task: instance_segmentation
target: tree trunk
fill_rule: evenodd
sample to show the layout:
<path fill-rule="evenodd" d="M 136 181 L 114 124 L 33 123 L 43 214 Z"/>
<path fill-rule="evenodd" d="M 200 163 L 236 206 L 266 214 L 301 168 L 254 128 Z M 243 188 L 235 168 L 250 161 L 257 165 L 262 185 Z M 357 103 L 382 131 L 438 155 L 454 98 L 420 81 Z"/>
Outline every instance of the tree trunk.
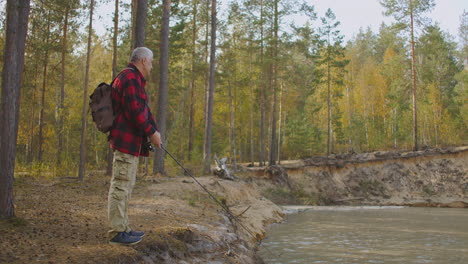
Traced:
<path fill-rule="evenodd" d="M 135 42 L 136 28 L 136 16 L 138 5 L 138 1 L 140 0 L 132 0 L 131 13 L 131 19 L 130 42 L 130 54 L 136 47 L 135 48 L 136 40 Z"/>
<path fill-rule="evenodd" d="M 280 153 L 281 155 L 281 143 L 282 139 L 281 137 L 282 119 L 282 106 L 283 88 L 283 83 L 281 82 L 280 86 L 279 105 L 279 112 L 278 131 L 278 135 L 277 154 L 277 164 L 280 164 L 281 158 Z"/>
<path fill-rule="evenodd" d="M 113 49 L 112 68 L 112 78 L 115 79 L 118 73 L 117 68 L 117 60 L 118 54 L 117 50 L 118 46 L 117 43 L 118 33 L 119 27 L 118 29 L 119 21 L 119 0 L 115 0 L 114 22 L 113 37 L 112 44 L 113 42 Z"/>
<path fill-rule="evenodd" d="M 413 143 L 414 145 L 413 150 L 416 151 L 419 149 L 418 144 L 418 131 L 417 108 L 416 86 L 417 82 L 416 78 L 415 53 L 414 31 L 413 10 L 413 5 L 411 0 L 410 1 L 410 18 L 411 26 L 410 24 L 411 44 L 411 58 L 412 80 L 412 90 L 413 112 Z"/>
<path fill-rule="evenodd" d="M 231 83 L 232 82 L 228 81 L 228 95 L 229 99 L 230 119 L 230 139 L 231 155 L 232 157 L 231 162 L 233 163 L 234 167 L 234 172 L 237 172 L 237 168 L 236 163 L 237 163 L 236 158 L 237 153 L 236 152 L 236 142 L 235 121 L 235 109 L 234 111 L 235 106 L 233 102 L 232 87 Z"/>
<path fill-rule="evenodd" d="M 44 135 L 43 137 L 44 118 L 45 98 L 47 83 L 47 73 L 48 67 L 49 53 L 49 49 L 47 46 L 45 49 L 44 60 L 44 62 L 42 84 L 41 106 L 39 118 L 39 132 L 38 161 L 42 163 Z M 46 44 L 49 44 L 50 32 L 50 23 L 47 23 L 47 29 Z M 48 13 L 47 18 L 48 22 L 50 17 L 50 13 Z"/>
<path fill-rule="evenodd" d="M 279 32 L 278 24 L 279 20 L 278 16 L 278 1 L 280 0 L 275 0 L 274 13 L 274 43 L 273 52 L 272 83 L 273 96 L 272 111 L 271 135 L 270 146 L 270 150 L 269 165 L 276 165 L 277 145 L 277 138 L 276 129 L 278 117 L 277 116 L 277 89 L 278 75 L 277 71 L 278 65 L 278 30 Z"/>
<path fill-rule="evenodd" d="M 251 165 L 254 166 L 254 92 L 253 85 L 250 85 L 250 136 L 250 157 Z M 250 54 L 249 58 L 253 58 L 253 54 L 250 52 L 253 50 L 252 45 L 252 41 L 249 42 L 250 46 L 249 50 Z M 252 62 L 250 59 L 249 64 L 249 72 L 252 72 Z M 250 38 L 253 39 L 253 36 Z"/>
<path fill-rule="evenodd" d="M 13 189 L 16 148 L 18 129 L 20 92 L 24 61 L 24 55 L 30 4 L 30 0 L 7 0 L 6 7 L 6 31 L 4 51 L 2 78 L 2 88 L 0 124 L 0 214 L 0 218 L 10 218 L 15 216 Z"/>
<path fill-rule="evenodd" d="M 83 181 L 85 172 L 86 156 L 86 140 L 85 133 L 86 135 L 87 117 L 87 110 L 88 102 L 87 104 L 88 91 L 89 75 L 89 71 L 91 51 L 92 29 L 92 24 L 94 5 L 94 0 L 91 0 L 90 7 L 90 16 L 88 32 L 87 53 L 85 73 L 84 88 L 83 98 L 82 117 L 82 124 L 80 149 L 80 153 L 79 172 L 78 177 L 80 181 Z"/>
<path fill-rule="evenodd" d="M 118 49 L 117 42 L 118 32 L 119 10 L 119 0 L 115 0 L 115 6 L 114 21 L 113 42 L 113 49 L 112 70 L 112 79 L 115 79 L 117 75 L 117 47 Z M 110 176 L 112 173 L 113 151 L 109 146 L 107 156 L 107 164 L 106 175 Z"/>
<path fill-rule="evenodd" d="M 260 52 L 260 62 L 262 70 L 261 78 L 260 107 L 260 138 L 259 142 L 260 146 L 259 157 L 259 166 L 263 166 L 265 163 L 265 156 L 266 150 L 265 146 L 266 132 L 265 126 L 266 122 L 266 87 L 265 82 L 266 82 L 265 78 L 264 55 L 264 23 L 263 0 L 260 1 L 261 8 L 260 15 L 260 36 L 261 42 L 260 47 L 261 45 Z"/>
<path fill-rule="evenodd" d="M 158 105 L 157 118 L 158 126 L 162 141 L 164 146 L 166 144 L 166 140 L 165 136 L 166 132 L 166 114 L 168 91 L 168 71 L 169 63 L 168 59 L 169 47 L 169 23 L 171 7 L 171 0 L 163 0 L 163 11 L 161 33 L 160 56 L 159 65 L 160 63 L 160 77 L 159 90 Z M 156 148 L 155 158 L 154 163 L 153 173 L 157 173 L 166 174 L 164 166 L 164 152 L 162 149 Z"/>
<path fill-rule="evenodd" d="M 327 119 L 327 147 L 327 157 L 330 156 L 331 148 L 331 144 L 332 132 L 331 134 L 332 128 L 331 119 L 332 115 L 332 111 L 331 106 L 332 108 L 331 101 L 331 80 L 330 51 L 330 47 L 328 47 L 328 51 L 327 74 L 327 108 L 328 112 Z"/>
<path fill-rule="evenodd" d="M 210 6 L 210 0 L 205 0 L 206 4 L 206 14 L 205 35 L 205 43 L 204 58 L 204 62 L 208 62 L 209 54 L 209 39 L 210 33 L 209 31 L 211 15 Z M 208 104 L 209 84 L 209 64 L 205 72 L 205 80 L 204 99 L 204 103 L 205 109 Z M 205 115 L 204 117 L 206 120 L 206 108 L 204 111 Z"/>
<path fill-rule="evenodd" d="M 237 88 L 236 90 L 237 82 L 237 62 L 235 57 L 234 58 L 233 73 L 232 73 L 234 81 L 234 91 L 232 95 L 232 87 L 230 84 L 229 87 L 230 107 L 233 107 L 230 109 L 231 115 L 230 121 L 231 131 L 231 140 L 232 146 L 231 144 L 232 152 L 232 161 L 234 168 L 234 172 L 237 172 L 237 146 L 236 123 L 237 101 Z M 234 35 L 233 44 L 234 50 L 236 49 L 236 45 L 237 41 L 236 37 Z M 240 147 L 239 149 L 240 154 L 241 152 Z"/>
<path fill-rule="evenodd" d="M 145 34 L 147 15 L 148 0 L 141 0 L 137 1 L 136 9 L 136 13 L 134 21 L 135 21 L 134 29 L 134 33 L 132 45 L 132 50 L 138 47 L 143 47 L 145 42 Z"/>
<path fill-rule="evenodd" d="M 67 36 L 68 26 L 69 6 L 67 5 L 65 12 L 65 16 L 63 29 L 63 33 L 61 61 L 61 67 L 60 94 L 59 111 L 58 134 L 57 160 L 57 165 L 61 165 L 61 160 L 63 145 L 63 140 L 64 112 L 65 88 L 65 62 L 67 50 Z"/>
<path fill-rule="evenodd" d="M 32 163 L 35 157 L 34 156 L 34 152 L 35 124 L 36 107 L 37 85 L 37 77 L 39 69 L 39 64 L 37 63 L 35 64 L 34 77 L 33 93 L 32 100 L 32 109 L 30 121 L 30 134 L 29 145 L 30 145 L 27 157 L 28 164 Z"/>
<path fill-rule="evenodd" d="M 191 155 L 193 150 L 194 134 L 194 129 L 195 107 L 195 78 L 196 80 L 195 71 L 196 49 L 197 26 L 196 28 L 197 11 L 197 7 L 198 1 L 194 0 L 193 3 L 193 8 L 192 31 L 192 43 L 191 66 L 191 70 L 190 91 L 191 95 L 190 98 L 189 129 L 188 152 L 187 157 L 189 162 L 191 159 Z"/>
<path fill-rule="evenodd" d="M 204 150 L 204 173 L 211 173 L 211 153 L 212 121 L 214 98 L 215 73 L 216 53 L 216 31 L 217 17 L 216 6 L 217 2 L 216 0 L 212 0 L 211 5 L 211 32 L 210 63 L 209 88 L 207 98 L 207 103 L 205 117 L 205 127 Z"/>

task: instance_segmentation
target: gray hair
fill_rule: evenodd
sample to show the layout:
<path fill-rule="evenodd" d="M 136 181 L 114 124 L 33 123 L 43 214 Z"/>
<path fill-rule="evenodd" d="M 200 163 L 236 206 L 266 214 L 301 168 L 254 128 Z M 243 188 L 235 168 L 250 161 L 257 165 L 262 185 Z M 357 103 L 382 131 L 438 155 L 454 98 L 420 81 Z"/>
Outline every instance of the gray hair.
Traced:
<path fill-rule="evenodd" d="M 132 62 L 138 62 L 142 60 L 143 58 L 152 59 L 153 57 L 153 52 L 149 49 L 145 47 L 138 47 L 133 50 L 130 60 Z"/>

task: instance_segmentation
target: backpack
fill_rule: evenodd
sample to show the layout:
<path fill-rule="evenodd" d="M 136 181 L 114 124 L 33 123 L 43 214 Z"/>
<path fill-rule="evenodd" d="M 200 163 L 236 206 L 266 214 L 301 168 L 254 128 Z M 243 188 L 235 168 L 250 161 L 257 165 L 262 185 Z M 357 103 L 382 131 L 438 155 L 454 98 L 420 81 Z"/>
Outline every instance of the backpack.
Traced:
<path fill-rule="evenodd" d="M 92 94 L 90 96 L 90 100 L 89 104 L 93 121 L 100 132 L 105 133 L 109 132 L 113 126 L 113 122 L 115 118 L 113 110 L 113 106 L 111 94 L 112 94 L 112 86 L 104 82 L 99 84 Z"/>
<path fill-rule="evenodd" d="M 116 116 L 113 110 L 113 106 L 112 93 L 113 89 L 112 85 L 122 72 L 126 70 L 134 70 L 133 68 L 127 67 L 119 73 L 119 75 L 109 84 L 104 82 L 100 83 L 90 96 L 90 102 L 89 104 L 93 121 L 100 132 L 105 133 L 109 132 L 112 129 L 114 120 Z"/>

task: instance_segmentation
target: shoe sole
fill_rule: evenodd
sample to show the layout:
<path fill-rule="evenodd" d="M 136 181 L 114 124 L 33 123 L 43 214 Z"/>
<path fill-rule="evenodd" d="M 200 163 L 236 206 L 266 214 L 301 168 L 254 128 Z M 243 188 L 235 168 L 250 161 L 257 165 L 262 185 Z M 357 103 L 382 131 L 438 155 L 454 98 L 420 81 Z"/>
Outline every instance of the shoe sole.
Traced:
<path fill-rule="evenodd" d="M 109 244 L 112 245 L 121 245 L 126 246 L 135 245 L 142 241 L 142 239 L 141 239 L 137 241 L 132 243 L 125 243 L 115 242 L 109 241 Z"/>
<path fill-rule="evenodd" d="M 139 237 L 143 238 L 145 236 L 145 232 L 144 234 L 140 236 L 134 235 L 132 236 Z"/>

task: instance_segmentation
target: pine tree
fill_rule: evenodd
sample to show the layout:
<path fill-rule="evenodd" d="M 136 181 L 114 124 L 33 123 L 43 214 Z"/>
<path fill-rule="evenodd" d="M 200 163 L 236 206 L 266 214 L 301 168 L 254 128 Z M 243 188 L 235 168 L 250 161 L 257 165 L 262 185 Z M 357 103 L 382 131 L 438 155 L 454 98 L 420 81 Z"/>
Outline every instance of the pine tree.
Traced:
<path fill-rule="evenodd" d="M 30 5 L 30 0 L 8 0 L 6 6 L 7 11 L 6 28 L 6 35 L 3 60 L 1 104 L 0 127 L 0 164 L 2 169 L 0 171 L 0 218 L 10 218 L 15 216 L 13 190 L 13 185 L 16 150 L 16 146 L 18 131 L 19 104 L 21 83 L 24 64 L 24 55 Z"/>
<path fill-rule="evenodd" d="M 168 90 L 169 55 L 169 24 L 171 8 L 171 0 L 163 0 L 163 11 L 161 32 L 160 55 L 159 65 L 160 69 L 159 95 L 158 100 L 157 118 L 158 126 L 162 141 L 163 144 L 167 143 L 166 138 L 166 114 Z M 166 174 L 164 166 L 164 150 L 157 148 L 155 158 L 153 173 Z"/>
<path fill-rule="evenodd" d="M 329 156 L 332 151 L 332 130 L 333 132 L 332 123 L 332 85 L 343 86 L 343 78 L 342 74 L 347 63 L 348 63 L 344 58 L 344 48 L 342 45 L 343 37 L 338 29 L 340 22 L 336 21 L 336 17 L 330 8 L 328 9 L 324 17 L 321 18 L 322 24 L 319 30 L 322 42 L 323 43 L 320 49 L 320 58 L 316 63 L 322 67 L 323 67 L 323 83 L 325 83 L 327 88 L 327 156 Z"/>
<path fill-rule="evenodd" d="M 89 75 L 91 54 L 92 37 L 93 29 L 92 24 L 93 20 L 94 4 L 95 0 L 91 0 L 89 14 L 90 14 L 88 30 L 87 54 L 86 59 L 85 77 L 84 82 L 83 101 L 81 125 L 81 133 L 80 154 L 79 171 L 78 176 L 79 180 L 83 181 L 85 173 L 86 157 L 86 138 L 87 116 L 87 109 L 88 105 L 87 101 L 88 93 Z"/>
<path fill-rule="evenodd" d="M 415 36 L 414 32 L 415 28 L 415 24 L 421 24 L 423 21 L 422 14 L 431 10 L 434 6 L 434 0 L 382 0 L 379 3 L 386 9 L 384 13 L 387 16 L 393 16 L 398 23 L 398 26 L 409 29 L 411 53 L 412 90 L 413 118 L 413 150 L 419 150 L 418 141 L 418 137 L 417 92 L 416 62 L 415 47 Z"/>

